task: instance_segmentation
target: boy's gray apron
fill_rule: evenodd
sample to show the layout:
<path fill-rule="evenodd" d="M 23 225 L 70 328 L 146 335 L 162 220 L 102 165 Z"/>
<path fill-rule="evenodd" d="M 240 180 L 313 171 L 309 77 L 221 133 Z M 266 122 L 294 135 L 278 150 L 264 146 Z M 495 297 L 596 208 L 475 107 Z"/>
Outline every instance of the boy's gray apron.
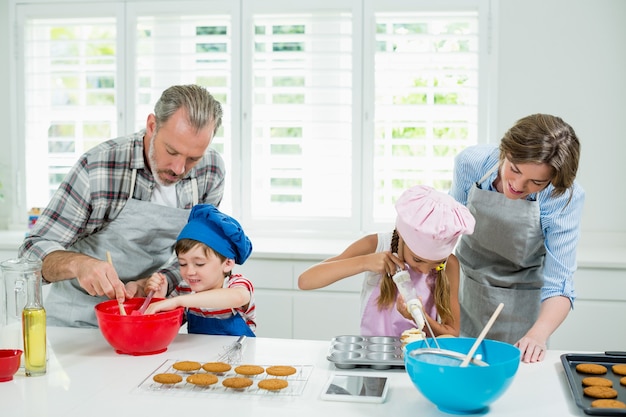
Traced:
<path fill-rule="evenodd" d="M 536 320 L 540 306 L 540 290 L 543 284 L 544 237 L 541 229 L 539 203 L 535 201 L 509 199 L 502 193 L 481 189 L 479 184 L 483 183 L 497 167 L 497 165 L 481 179 L 469 192 L 467 206 L 475 218 L 476 224 L 473 235 L 463 235 L 455 251 L 461 266 L 461 283 L 459 296 L 461 308 L 461 336 L 477 337 L 500 302 L 504 303 L 504 308 L 486 337 L 514 344 L 529 330 Z"/>
<path fill-rule="evenodd" d="M 110 252 L 114 265 L 119 277 L 124 283 L 149 276 L 165 264 L 173 255 L 173 247 L 178 235 L 188 220 L 189 210 L 163 206 L 146 201 L 132 199 L 135 184 L 136 170 L 132 171 L 130 197 L 118 216 L 98 232 L 76 242 L 68 250 L 85 254 L 106 261 L 106 250 Z M 85 327 L 98 327 L 93 306 L 109 298 L 90 296 L 79 284 L 77 279 L 69 279 L 51 284 L 50 291 L 44 302 L 48 323 L 54 326 Z M 193 205 L 198 203 L 197 179 L 193 178 Z"/>

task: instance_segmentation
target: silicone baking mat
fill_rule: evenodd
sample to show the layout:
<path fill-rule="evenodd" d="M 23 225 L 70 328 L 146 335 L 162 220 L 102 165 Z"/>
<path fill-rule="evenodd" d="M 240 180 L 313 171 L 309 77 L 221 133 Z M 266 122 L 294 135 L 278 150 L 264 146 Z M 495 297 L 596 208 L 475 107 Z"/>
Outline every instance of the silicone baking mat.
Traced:
<path fill-rule="evenodd" d="M 234 371 L 235 365 L 230 371 L 223 373 L 214 373 L 218 378 L 218 382 L 206 387 L 194 385 L 186 382 L 187 376 L 197 373 L 206 373 L 204 370 L 185 372 L 174 369 L 172 365 L 181 360 L 168 359 L 143 380 L 133 392 L 142 393 L 183 397 L 226 396 L 231 397 L 235 395 L 248 395 L 272 397 L 298 396 L 302 394 L 313 368 L 311 365 L 288 365 L 296 368 L 296 373 L 288 376 L 272 376 L 265 373 L 248 377 L 254 382 L 250 387 L 239 389 L 227 388 L 222 385 L 222 381 L 227 378 L 238 376 Z M 276 378 L 288 381 L 288 386 L 282 390 L 270 391 L 258 387 L 258 382 L 270 378 Z M 164 384 L 156 383 L 152 378 L 159 373 L 170 373 L 179 374 L 182 378 L 182 382 L 175 384 Z M 265 369 L 270 366 L 283 365 L 287 364 L 275 364 L 271 365 L 259 365 Z"/>

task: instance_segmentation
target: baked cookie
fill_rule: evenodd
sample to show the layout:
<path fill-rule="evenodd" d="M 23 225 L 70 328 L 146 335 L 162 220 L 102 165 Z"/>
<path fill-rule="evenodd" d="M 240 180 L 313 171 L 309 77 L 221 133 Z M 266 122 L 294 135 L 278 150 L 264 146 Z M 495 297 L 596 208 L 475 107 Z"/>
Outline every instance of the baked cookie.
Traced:
<path fill-rule="evenodd" d="M 419 341 L 424 340 L 425 337 L 424 333 L 420 330 L 416 328 L 414 328 L 403 331 L 400 337 L 401 344 L 404 346 L 415 341 Z"/>
<path fill-rule="evenodd" d="M 202 367 L 205 371 L 209 372 L 218 373 L 222 373 L 227 372 L 231 370 L 231 365 L 227 363 L 223 362 L 210 362 L 203 364 Z"/>
<path fill-rule="evenodd" d="M 617 391 L 613 388 L 601 386 L 588 386 L 583 389 L 584 394 L 590 397 L 601 399 L 609 399 L 616 398 L 618 395 Z"/>
<path fill-rule="evenodd" d="M 288 381 L 284 379 L 270 378 L 259 381 L 258 386 L 259 388 L 272 391 L 280 390 L 286 388 L 288 385 Z"/>
<path fill-rule="evenodd" d="M 620 384 L 626 386 L 626 376 L 625 376 L 620 379 Z"/>
<path fill-rule="evenodd" d="M 174 384 L 178 383 L 182 381 L 182 376 L 178 375 L 179 374 L 167 373 L 162 373 L 153 376 L 153 380 L 158 383 L 163 384 Z"/>
<path fill-rule="evenodd" d="M 597 364 L 585 363 L 581 363 L 576 366 L 576 370 L 579 372 L 587 374 L 593 374 L 597 375 L 606 374 L 607 370 L 605 366 Z"/>
<path fill-rule="evenodd" d="M 232 377 L 228 378 L 225 378 L 222 382 L 223 386 L 224 386 L 228 388 L 240 389 L 245 388 L 251 386 L 253 382 L 250 378 L 242 377 Z"/>
<path fill-rule="evenodd" d="M 613 385 L 612 381 L 606 378 L 600 377 L 587 377 L 582 379 L 582 384 L 586 386 L 597 386 L 612 387 Z"/>
<path fill-rule="evenodd" d="M 239 365 L 241 366 L 237 366 L 234 370 L 237 374 L 249 376 L 257 375 L 262 374 L 265 370 L 263 367 L 255 365 Z"/>
<path fill-rule="evenodd" d="M 185 372 L 191 372 L 199 370 L 201 368 L 201 364 L 199 362 L 191 361 L 180 361 L 173 364 L 172 367 L 177 370 Z"/>
<path fill-rule="evenodd" d="M 287 376 L 292 375 L 296 373 L 296 368 L 292 366 L 271 366 L 267 368 L 266 367 L 265 371 L 268 375 L 277 376 Z"/>
<path fill-rule="evenodd" d="M 186 380 L 189 383 L 200 386 L 207 386 L 212 385 L 218 382 L 218 377 L 213 374 L 199 373 L 201 374 L 194 374 L 187 377 Z"/>
<path fill-rule="evenodd" d="M 626 404 L 618 400 L 608 399 L 600 399 L 592 401 L 591 406 L 595 408 L 626 408 Z"/>
<path fill-rule="evenodd" d="M 626 376 L 626 364 L 617 364 L 612 366 L 612 371 L 616 374 L 624 376 Z"/>

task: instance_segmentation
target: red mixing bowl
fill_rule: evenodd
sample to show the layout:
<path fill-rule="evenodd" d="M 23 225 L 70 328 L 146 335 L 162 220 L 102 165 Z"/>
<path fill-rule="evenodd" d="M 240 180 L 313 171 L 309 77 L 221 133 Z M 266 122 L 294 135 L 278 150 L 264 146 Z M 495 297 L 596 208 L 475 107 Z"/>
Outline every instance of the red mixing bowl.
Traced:
<path fill-rule="evenodd" d="M 12 380 L 14 375 L 19 369 L 22 352 L 22 350 L 16 349 L 0 349 L 0 382 L 3 382 Z"/>
<path fill-rule="evenodd" d="M 107 300 L 95 306 L 95 312 L 101 332 L 106 340 L 119 354 L 140 355 L 148 355 L 160 353 L 165 351 L 178 333 L 182 322 L 184 309 L 180 307 L 174 310 L 147 315 L 132 315 L 131 312 L 139 309 L 145 298 L 133 298 L 125 300 L 124 305 L 127 315 L 120 315 L 117 300 Z M 153 298 L 151 303 L 163 299 Z"/>

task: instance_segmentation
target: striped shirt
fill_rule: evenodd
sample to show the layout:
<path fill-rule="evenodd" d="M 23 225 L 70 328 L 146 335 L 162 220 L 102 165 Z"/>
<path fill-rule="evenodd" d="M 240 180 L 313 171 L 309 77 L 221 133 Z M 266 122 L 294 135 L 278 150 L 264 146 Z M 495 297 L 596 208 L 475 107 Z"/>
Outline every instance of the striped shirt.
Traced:
<path fill-rule="evenodd" d="M 544 282 L 541 292 L 541 301 L 556 296 L 566 296 L 573 303 L 576 296 L 574 288 L 573 277 L 577 267 L 576 258 L 576 252 L 580 234 L 580 224 L 585 196 L 584 189 L 575 181 L 573 186 L 562 195 L 557 197 L 551 196 L 554 188 L 551 184 L 545 189 L 538 193 L 528 196 L 527 200 L 536 200 L 540 208 L 540 219 L 546 253 L 543 266 Z M 450 193 L 456 200 L 463 204 L 467 204 L 468 194 L 472 186 L 481 180 L 484 175 L 492 168 L 498 164 L 499 158 L 499 148 L 495 145 L 480 145 L 466 148 L 455 158 L 454 175 Z M 497 192 L 492 185 L 498 173 L 496 169 L 485 181 L 479 184 L 483 190 L 488 190 Z"/>
<path fill-rule="evenodd" d="M 145 129 L 131 135 L 109 140 L 96 146 L 81 156 L 67 175 L 19 249 L 19 256 L 32 256 L 42 259 L 48 254 L 54 251 L 67 249 L 80 239 L 98 232 L 119 215 L 128 200 L 131 187 L 131 174 L 133 169 L 137 169 L 134 193 L 133 198 L 144 201 L 150 201 L 156 182 L 150 170 L 145 164 L 143 140 Z M 191 178 L 197 178 L 199 203 L 206 203 L 219 206 L 223 196 L 225 171 L 224 161 L 217 151 L 209 148 L 201 160 L 193 167 L 185 178 L 176 183 L 177 208 L 190 209 L 193 204 L 192 183 Z M 162 270 L 172 282 L 176 282 L 181 278 L 176 259 L 172 264 Z"/>
<path fill-rule="evenodd" d="M 250 300 L 245 309 L 241 307 L 230 309 L 217 309 L 199 308 L 191 307 L 186 309 L 186 314 L 191 314 L 202 317 L 206 317 L 220 319 L 227 319 L 231 317 L 235 314 L 239 313 L 253 332 L 256 330 L 256 310 L 254 296 L 254 289 L 251 282 L 240 274 L 233 274 L 225 280 L 223 288 L 231 288 L 242 287 L 248 290 L 250 294 Z M 170 294 L 169 297 L 173 297 L 188 294 L 194 293 L 185 281 L 181 281 Z"/>

